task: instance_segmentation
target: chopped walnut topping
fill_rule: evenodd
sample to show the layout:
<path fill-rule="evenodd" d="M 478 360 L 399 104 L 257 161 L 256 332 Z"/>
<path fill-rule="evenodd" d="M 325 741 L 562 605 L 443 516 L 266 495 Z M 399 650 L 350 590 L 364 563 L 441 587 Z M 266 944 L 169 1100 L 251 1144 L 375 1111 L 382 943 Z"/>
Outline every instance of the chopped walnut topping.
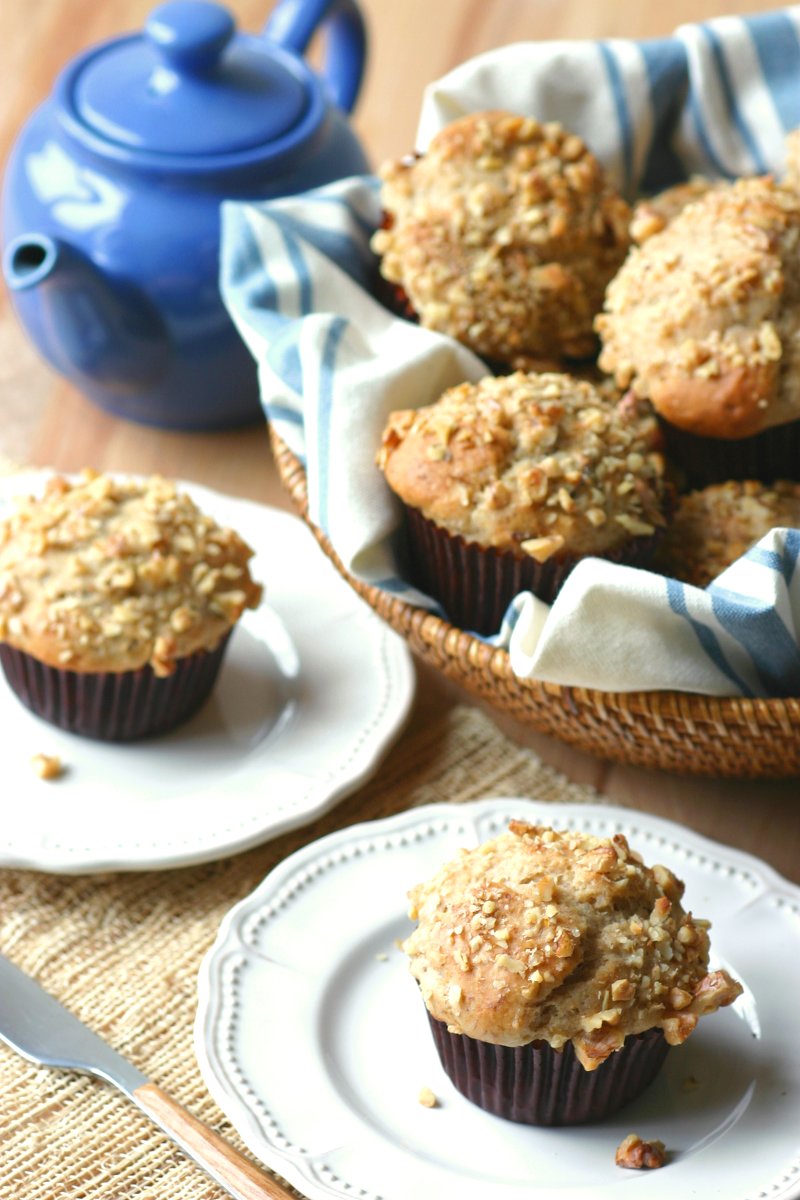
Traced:
<path fill-rule="evenodd" d="M 519 372 L 452 387 L 431 406 L 391 413 L 377 460 L 391 488 L 410 506 L 454 536 L 543 562 L 570 556 L 612 553 L 635 538 L 648 538 L 666 522 L 663 511 L 666 491 L 658 428 L 651 410 L 629 397 L 616 403 L 604 398 L 592 384 L 562 374 L 532 375 Z M 432 460 L 427 449 L 448 440 L 448 458 Z"/>
<path fill-rule="evenodd" d="M 796 253 L 800 235 L 800 193 L 777 185 L 767 176 L 709 187 L 665 225 L 633 250 L 606 291 L 605 311 L 594 322 L 603 344 L 599 367 L 614 374 L 618 384 L 648 398 L 669 423 L 698 435 L 734 439 L 747 437 L 800 417 L 800 391 L 796 383 L 800 370 L 800 270 Z"/>
<path fill-rule="evenodd" d="M 410 893 L 412 914 L 419 924 L 403 944 L 429 1012 L 451 1030 L 485 1042 L 517 1047 L 541 1038 L 557 1050 L 570 1040 L 580 1065 L 591 1072 L 624 1044 L 627 1036 L 661 1028 L 668 1044 L 679 1044 L 689 1036 L 701 1015 L 734 1001 L 742 988 L 723 971 L 708 972 L 709 943 L 706 924 L 681 908 L 681 884 L 667 868 L 647 868 L 622 835 L 602 839 L 572 831 L 559 831 L 514 820 L 506 832 L 476 848 L 463 851 Z M 692 930 L 693 940 L 687 943 L 684 930 Z"/>
<path fill-rule="evenodd" d="M 258 605 L 262 588 L 251 579 L 247 564 L 253 553 L 237 534 L 202 514 L 191 499 L 158 477 L 143 481 L 117 479 L 86 470 L 76 482 L 54 477 L 42 497 L 21 499 L 14 514 L 0 524 L 0 638 L 46 664 L 75 671 L 130 670 L 149 663 L 159 675 L 171 674 L 178 659 L 202 649 L 213 649 L 246 609 Z"/>
<path fill-rule="evenodd" d="M 540 563 L 545 562 L 564 547 L 564 537 L 558 533 L 553 535 L 528 539 L 520 543 L 520 549 Z"/>
<path fill-rule="evenodd" d="M 632 1133 L 627 1136 L 616 1150 L 615 1160 L 616 1166 L 633 1169 L 654 1169 L 662 1167 L 666 1161 L 666 1154 L 663 1142 L 656 1140 L 644 1141 L 637 1135 Z"/>
<path fill-rule="evenodd" d="M 384 164 L 382 198 L 387 220 L 371 241 L 386 279 L 399 286 L 423 325 L 452 335 L 483 355 L 509 362 L 522 357 L 563 355 L 579 357 L 593 353 L 592 316 L 601 309 L 604 288 L 622 262 L 628 247 L 629 211 L 582 140 L 559 126 L 504 112 L 484 112 L 466 116 L 437 133 L 424 155 Z"/>
<path fill-rule="evenodd" d="M 653 568 L 673 577 L 703 588 L 773 528 L 781 526 L 800 527 L 800 483 L 777 481 L 769 486 L 752 480 L 713 485 L 680 497 L 673 517 L 655 557 Z"/>
<path fill-rule="evenodd" d="M 42 779 L 48 781 L 57 779 L 63 776 L 65 769 L 59 756 L 49 755 L 42 753 L 36 753 L 31 760 L 31 764 L 37 776 Z"/>

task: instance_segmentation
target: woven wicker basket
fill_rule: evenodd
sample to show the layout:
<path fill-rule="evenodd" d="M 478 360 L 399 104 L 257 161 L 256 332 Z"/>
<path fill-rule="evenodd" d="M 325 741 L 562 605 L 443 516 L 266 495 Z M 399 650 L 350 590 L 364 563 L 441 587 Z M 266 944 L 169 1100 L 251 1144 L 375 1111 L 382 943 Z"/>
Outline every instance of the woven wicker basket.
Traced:
<path fill-rule="evenodd" d="M 520 679 L 512 672 L 508 652 L 494 648 L 432 614 L 401 601 L 352 577 L 344 568 L 324 534 L 309 521 L 306 478 L 303 466 L 271 428 L 270 438 L 280 477 L 300 515 L 305 519 L 325 553 L 356 592 L 405 639 L 416 654 L 452 680 L 527 725 L 603 758 L 681 773 L 736 778 L 785 778 L 800 775 L 800 698 L 754 700 L 706 697 L 682 692 L 636 692 L 614 693 Z"/>

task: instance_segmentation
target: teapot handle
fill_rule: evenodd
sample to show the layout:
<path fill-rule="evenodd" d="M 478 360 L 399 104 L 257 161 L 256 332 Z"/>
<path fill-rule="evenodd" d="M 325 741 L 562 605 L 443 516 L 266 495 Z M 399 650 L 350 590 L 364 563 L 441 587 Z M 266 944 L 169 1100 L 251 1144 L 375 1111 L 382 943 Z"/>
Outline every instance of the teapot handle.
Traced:
<path fill-rule="evenodd" d="M 334 102 L 347 113 L 354 107 L 361 86 L 366 56 L 366 32 L 363 18 L 357 0 L 278 0 L 262 34 L 283 48 L 299 55 L 304 54 L 313 36 L 321 26 L 325 28 L 326 42 L 322 74 L 332 94 Z"/>

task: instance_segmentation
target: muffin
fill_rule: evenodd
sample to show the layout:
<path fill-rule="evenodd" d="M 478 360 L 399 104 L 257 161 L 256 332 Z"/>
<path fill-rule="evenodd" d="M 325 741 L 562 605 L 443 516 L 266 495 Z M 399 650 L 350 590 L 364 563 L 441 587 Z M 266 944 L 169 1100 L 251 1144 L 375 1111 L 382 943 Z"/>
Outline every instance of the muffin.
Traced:
<path fill-rule="evenodd" d="M 508 830 L 477 848 L 464 851 L 409 893 L 415 929 L 403 945 L 422 995 L 442 1065 L 457 1089 L 482 1108 L 513 1121 L 539 1125 L 573 1124 L 600 1119 L 633 1099 L 652 1081 L 670 1047 L 686 1041 L 702 1016 L 734 1001 L 743 989 L 723 970 L 708 971 L 708 923 L 685 912 L 680 903 L 684 887 L 665 866 L 646 867 L 621 834 L 605 839 L 511 820 Z"/>
<path fill-rule="evenodd" d="M 768 486 L 753 480 L 712 485 L 680 497 L 673 517 L 654 555 L 651 569 L 701 588 L 705 587 L 774 527 L 800 528 L 800 485 L 783 480 Z"/>
<path fill-rule="evenodd" d="M 601 307 L 605 286 L 623 261 L 628 247 L 629 210 L 581 139 L 554 123 L 542 124 L 532 118 L 496 111 L 467 115 L 438 132 L 424 154 L 386 164 L 381 171 L 385 223 L 372 240 L 383 277 L 397 288 L 422 325 L 454 337 L 488 360 L 527 368 L 530 360 L 588 356 L 597 349 L 591 322 Z"/>
<path fill-rule="evenodd" d="M 662 230 L 633 250 L 606 292 L 605 312 L 596 323 L 603 345 L 599 365 L 615 376 L 618 385 L 650 400 L 664 422 L 667 452 L 686 472 L 691 486 L 734 479 L 800 479 L 800 195 L 763 177 L 712 189 L 684 209 Z"/>
<path fill-rule="evenodd" d="M 204 702 L 214 684 L 231 630 L 245 609 L 259 604 L 262 588 L 251 579 L 248 562 L 253 553 L 238 535 L 202 514 L 191 499 L 164 479 L 120 480 L 86 470 L 75 483 L 60 477 L 51 478 L 42 497 L 22 499 L 13 514 L 0 523 L 0 661 L 13 692 L 37 715 L 66 730 L 108 740 L 129 740 L 166 731 L 190 716 Z"/>
<path fill-rule="evenodd" d="M 581 558 L 592 555 L 630 563 L 645 561 L 664 522 L 668 499 L 657 424 L 651 412 L 630 397 L 612 404 L 589 382 L 561 374 L 534 375 L 519 372 L 452 387 L 431 406 L 391 413 L 377 460 L 389 486 L 403 502 L 408 546 L 407 576 L 413 584 L 440 602 L 452 623 L 485 634 L 496 632 L 510 600 L 521 590 L 529 590 L 550 603 L 569 572 Z"/>

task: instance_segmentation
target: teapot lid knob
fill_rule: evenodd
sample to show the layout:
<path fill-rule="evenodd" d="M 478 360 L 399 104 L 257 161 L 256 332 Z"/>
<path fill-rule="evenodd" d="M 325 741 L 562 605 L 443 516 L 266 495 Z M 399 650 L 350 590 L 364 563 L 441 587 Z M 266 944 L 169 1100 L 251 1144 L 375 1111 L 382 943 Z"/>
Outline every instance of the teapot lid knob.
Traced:
<path fill-rule="evenodd" d="M 145 31 L 147 36 L 170 66 L 178 72 L 203 73 L 214 67 L 234 34 L 235 24 L 232 16 L 224 7 L 208 0 L 169 0 L 152 11 L 146 22 Z"/>

